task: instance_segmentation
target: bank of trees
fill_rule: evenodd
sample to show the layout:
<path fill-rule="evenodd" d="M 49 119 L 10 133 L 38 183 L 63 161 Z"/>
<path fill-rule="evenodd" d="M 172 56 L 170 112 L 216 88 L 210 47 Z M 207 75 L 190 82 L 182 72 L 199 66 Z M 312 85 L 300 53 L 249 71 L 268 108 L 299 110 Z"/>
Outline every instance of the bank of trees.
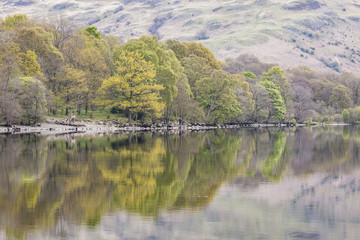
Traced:
<path fill-rule="evenodd" d="M 182 42 L 175 40 L 159 41 L 156 36 L 145 36 L 123 43 L 113 35 L 102 36 L 95 26 L 89 26 L 84 29 L 77 29 L 66 19 L 56 18 L 46 22 L 36 22 L 20 14 L 6 17 L 0 23 L 0 124 L 35 124 L 42 121 L 46 115 L 66 115 L 71 112 L 86 113 L 96 110 L 118 112 L 127 117 L 129 122 L 136 120 L 147 123 L 176 121 L 217 123 L 232 122 L 281 122 L 293 120 L 300 121 L 334 121 L 341 120 L 344 110 L 349 112 L 349 122 L 358 121 L 360 116 L 359 101 L 360 79 L 349 72 L 338 75 L 330 74 L 320 74 L 308 67 L 301 66 L 285 71 L 275 64 L 264 64 L 252 55 L 242 55 L 237 58 L 221 62 L 216 59 L 211 51 L 198 42 Z"/>

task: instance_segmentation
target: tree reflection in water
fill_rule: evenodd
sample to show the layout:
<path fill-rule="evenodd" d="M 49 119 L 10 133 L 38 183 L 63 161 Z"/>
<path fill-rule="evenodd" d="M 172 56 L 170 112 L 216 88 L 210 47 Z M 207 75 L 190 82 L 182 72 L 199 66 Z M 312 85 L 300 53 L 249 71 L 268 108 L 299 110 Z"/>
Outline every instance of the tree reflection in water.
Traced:
<path fill-rule="evenodd" d="M 291 174 L 305 175 L 321 171 L 327 172 L 350 171 L 359 166 L 360 128 L 338 127 L 291 129 L 263 129 L 219 130 L 200 133 L 172 134 L 161 134 L 142 133 L 130 135 L 122 134 L 98 137 L 72 137 L 50 140 L 45 137 L 32 135 L 0 135 L 0 228 L 5 230 L 8 237 L 25 239 L 30 231 L 53 228 L 60 221 L 73 221 L 95 228 L 101 220 L 102 216 L 120 210 L 125 210 L 129 213 L 156 218 L 162 210 L 190 209 L 201 209 L 211 201 L 222 184 L 237 177 L 254 182 L 264 181 L 279 182 L 287 173 L 287 169 L 291 169 Z"/>

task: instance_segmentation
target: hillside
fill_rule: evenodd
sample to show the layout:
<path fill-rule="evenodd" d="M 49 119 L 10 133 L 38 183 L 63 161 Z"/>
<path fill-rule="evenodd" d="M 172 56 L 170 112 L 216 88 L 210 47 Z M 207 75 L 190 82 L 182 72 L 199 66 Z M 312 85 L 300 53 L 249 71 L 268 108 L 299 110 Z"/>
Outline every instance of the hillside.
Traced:
<path fill-rule="evenodd" d="M 31 17 L 39 19 L 46 18 L 59 14 L 67 16 L 80 26 L 89 25 L 97 25 L 103 34 L 112 34 L 120 37 L 125 40 L 143 35 L 157 34 L 162 41 L 171 38 L 187 41 L 200 41 L 212 50 L 218 58 L 224 60 L 229 57 L 235 57 L 242 53 L 252 53 L 259 57 L 262 61 L 279 63 L 282 67 L 286 68 L 298 65 L 307 65 L 320 71 L 331 69 L 335 71 L 360 73 L 359 65 L 360 61 L 360 4 L 354 0 L 325 1 L 321 0 L 282 1 L 278 0 L 237 1 L 223 0 L 190 0 L 186 1 L 176 0 L 132 0 L 112 1 L 59 0 L 55 1 L 43 0 L 0 0 L 0 17 L 4 18 L 8 14 L 25 13 Z"/>

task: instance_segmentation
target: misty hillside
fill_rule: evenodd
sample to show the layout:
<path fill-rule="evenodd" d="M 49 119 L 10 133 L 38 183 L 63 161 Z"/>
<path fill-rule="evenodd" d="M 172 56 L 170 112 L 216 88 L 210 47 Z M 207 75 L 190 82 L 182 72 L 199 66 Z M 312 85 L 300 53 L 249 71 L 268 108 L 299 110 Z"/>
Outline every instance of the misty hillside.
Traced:
<path fill-rule="evenodd" d="M 300 65 L 307 65 L 318 70 L 330 69 L 340 72 L 348 71 L 360 74 L 360 59 L 360 2 L 353 0 L 324 1 L 320 0 L 281 1 L 277 0 L 234 1 L 226 0 L 154 0 L 133 0 L 111 1 L 59 0 L 55 1 L 45 0 L 0 0 L 0 17 L 4 18 L 8 14 L 25 13 L 31 17 L 39 19 L 59 15 L 67 16 L 82 27 L 86 25 L 96 25 L 103 34 L 112 34 L 120 37 L 125 40 L 143 35 L 157 34 L 162 41 L 171 38 L 187 41 L 200 41 L 212 50 L 218 58 L 224 60 L 230 57 L 235 57 L 242 53 L 252 53 L 259 57 L 262 61 L 279 63 L 284 68 Z"/>

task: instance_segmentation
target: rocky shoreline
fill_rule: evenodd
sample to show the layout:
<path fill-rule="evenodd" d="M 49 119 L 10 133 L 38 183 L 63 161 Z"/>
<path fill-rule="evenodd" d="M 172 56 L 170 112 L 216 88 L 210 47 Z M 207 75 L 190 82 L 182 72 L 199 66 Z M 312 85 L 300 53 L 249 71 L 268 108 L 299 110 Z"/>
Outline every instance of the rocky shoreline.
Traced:
<path fill-rule="evenodd" d="M 39 124 L 36 126 L 25 126 L 15 125 L 7 127 L 0 127 L 0 133 L 15 134 L 38 133 L 46 135 L 56 134 L 79 133 L 98 133 L 121 132 L 157 131 L 201 131 L 215 129 L 230 129 L 243 128 L 266 127 L 278 127 L 295 126 L 295 124 L 266 124 L 244 123 L 215 125 L 199 124 L 189 124 L 179 125 L 171 123 L 169 124 L 160 123 L 152 125 L 141 124 L 143 125 L 135 124 L 122 124 L 116 121 L 77 121 L 71 122 L 64 120 L 47 119 L 45 123 Z"/>

